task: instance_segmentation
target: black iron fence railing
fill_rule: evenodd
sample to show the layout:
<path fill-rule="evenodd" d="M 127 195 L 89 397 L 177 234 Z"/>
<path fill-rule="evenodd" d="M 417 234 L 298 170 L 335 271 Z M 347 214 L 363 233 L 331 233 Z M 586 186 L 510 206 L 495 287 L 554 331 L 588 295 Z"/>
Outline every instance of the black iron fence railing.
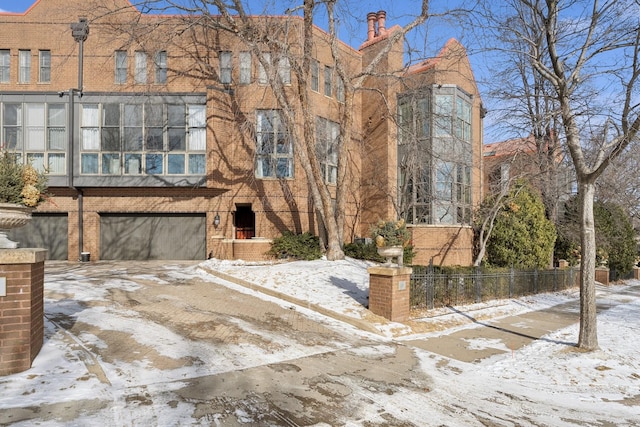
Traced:
<path fill-rule="evenodd" d="M 572 268 L 545 270 L 520 270 L 510 269 L 506 271 L 484 271 L 480 268 L 475 269 L 471 272 L 463 273 L 454 273 L 440 272 L 431 266 L 413 266 L 413 272 L 411 278 L 411 308 L 431 309 L 440 307 L 462 305 L 500 299 L 505 299 L 522 296 L 568 289 L 578 285 L 579 270 Z"/>

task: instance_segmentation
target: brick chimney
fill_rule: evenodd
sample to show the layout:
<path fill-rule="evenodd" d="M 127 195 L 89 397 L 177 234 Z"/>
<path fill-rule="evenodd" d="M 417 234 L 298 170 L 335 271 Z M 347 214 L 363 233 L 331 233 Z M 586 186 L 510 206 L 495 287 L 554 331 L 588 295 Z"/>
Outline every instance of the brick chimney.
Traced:
<path fill-rule="evenodd" d="M 377 12 L 378 36 L 382 36 L 386 34 L 386 11 L 381 10 Z"/>
<path fill-rule="evenodd" d="M 367 32 L 367 41 L 369 41 L 373 40 L 376 34 L 376 30 L 375 27 L 377 19 L 377 15 L 375 12 L 371 12 L 367 14 L 368 31 Z"/>
<path fill-rule="evenodd" d="M 386 11 L 381 10 L 377 12 L 369 12 L 367 15 L 367 23 L 368 27 L 367 34 L 367 41 L 373 41 L 376 37 L 383 36 L 387 34 L 386 25 Z"/>

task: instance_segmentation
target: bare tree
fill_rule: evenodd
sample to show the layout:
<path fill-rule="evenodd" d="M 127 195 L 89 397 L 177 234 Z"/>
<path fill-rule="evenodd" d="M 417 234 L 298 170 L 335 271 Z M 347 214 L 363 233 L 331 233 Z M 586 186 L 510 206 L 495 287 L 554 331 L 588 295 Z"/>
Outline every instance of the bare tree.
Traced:
<path fill-rule="evenodd" d="M 492 19 L 499 16 L 502 29 L 506 25 L 511 34 L 511 40 L 519 41 L 497 47 L 504 54 L 518 55 L 526 59 L 531 68 L 526 74 L 534 74 L 539 81 L 550 85 L 560 124 L 558 138 L 565 146 L 571 157 L 576 175 L 580 205 L 581 251 L 580 329 L 578 347 L 591 351 L 598 347 L 596 318 L 595 273 L 596 252 L 593 207 L 596 181 L 615 158 L 623 154 L 636 139 L 640 125 L 640 110 L 638 106 L 638 77 L 640 73 L 640 55 L 639 6 L 637 2 L 625 0 L 605 1 L 511 0 L 494 9 Z"/>
<path fill-rule="evenodd" d="M 144 12 L 173 12 L 181 16 L 182 24 L 166 28 L 165 41 L 184 39 L 185 34 L 192 33 L 191 43 L 182 43 L 184 53 L 196 67 L 178 72 L 198 76 L 205 81 L 217 78 L 210 56 L 217 51 L 220 38 L 232 38 L 257 59 L 267 78 L 271 93 L 282 112 L 282 119 L 290 135 L 296 157 L 305 175 L 310 195 L 326 234 L 326 257 L 331 260 L 343 259 L 344 254 L 342 250 L 345 221 L 345 204 L 350 192 L 348 186 L 353 180 L 349 152 L 352 141 L 360 136 L 354 133 L 354 115 L 357 92 L 366 89 L 367 78 L 376 74 L 380 64 L 391 51 L 402 45 L 408 32 L 424 23 L 428 16 L 428 0 L 418 2 L 414 19 L 403 27 L 395 27 L 381 43 L 381 47 L 366 64 L 354 68 L 352 55 L 339 43 L 338 32 L 337 0 L 322 1 L 304 0 L 299 5 L 292 1 L 284 15 L 270 11 L 268 1 L 258 15 L 250 11 L 251 2 L 215 0 L 141 0 L 132 3 Z M 310 96 L 310 84 L 311 68 L 318 35 L 316 26 L 327 27 L 325 42 L 329 48 L 335 72 L 343 93 L 343 101 L 339 109 L 339 138 L 331 149 L 337 156 L 335 203 L 333 192 L 327 182 L 316 141 L 316 116 Z M 284 84 L 280 71 L 284 65 L 291 71 L 292 79 Z M 317 16 L 327 17 L 322 26 L 318 25 Z M 161 26 L 160 19 L 146 25 Z M 403 70 L 386 70 L 391 76 Z M 134 30 L 139 38 L 141 29 Z"/>

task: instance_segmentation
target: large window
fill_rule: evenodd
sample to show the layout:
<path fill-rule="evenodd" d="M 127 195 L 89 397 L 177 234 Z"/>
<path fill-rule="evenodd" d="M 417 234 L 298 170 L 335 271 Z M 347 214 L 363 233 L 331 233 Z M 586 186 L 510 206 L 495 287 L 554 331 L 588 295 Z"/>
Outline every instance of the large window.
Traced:
<path fill-rule="evenodd" d="M 19 50 L 19 83 L 30 83 L 31 65 L 31 50 Z"/>
<path fill-rule="evenodd" d="M 333 122 L 324 118 L 318 117 L 316 123 L 316 146 L 318 159 L 320 163 L 322 172 L 325 182 L 333 184 L 337 183 L 338 155 L 340 128 L 339 123 Z"/>
<path fill-rule="evenodd" d="M 293 150 L 291 138 L 284 125 L 281 119 L 279 110 L 258 110 L 256 120 L 256 177 L 261 178 L 289 178 L 293 177 Z"/>
<path fill-rule="evenodd" d="M 51 52 L 48 50 L 41 50 L 39 53 L 39 83 L 50 83 L 51 79 Z"/>
<path fill-rule="evenodd" d="M 66 159 L 67 136 L 66 131 L 66 107 L 64 103 L 14 103 L 6 102 L 2 104 L 1 115 L 3 148 L 15 151 L 19 157 L 27 160 L 36 168 L 41 171 L 46 171 L 52 175 L 62 175 L 66 173 L 65 163 Z"/>
<path fill-rule="evenodd" d="M 403 217 L 410 223 L 445 224 L 469 224 L 471 220 L 471 172 L 472 168 L 471 109 L 471 97 L 456 87 L 448 86 L 432 87 L 401 95 L 398 104 L 398 150 L 399 202 Z"/>
<path fill-rule="evenodd" d="M 205 163 L 206 137 L 206 114 L 204 105 L 149 103 L 113 103 L 81 104 L 81 173 L 87 175 L 204 175 L 206 171 Z"/>
<path fill-rule="evenodd" d="M 0 83 L 10 83 L 10 50 L 6 50 L 2 49 L 0 52 Z"/>

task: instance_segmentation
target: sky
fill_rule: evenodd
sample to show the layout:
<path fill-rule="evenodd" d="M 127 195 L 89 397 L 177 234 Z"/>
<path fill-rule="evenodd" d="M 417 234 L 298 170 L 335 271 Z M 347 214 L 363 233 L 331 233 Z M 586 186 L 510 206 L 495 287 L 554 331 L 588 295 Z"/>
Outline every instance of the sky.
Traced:
<path fill-rule="evenodd" d="M 413 38 L 412 46 L 417 50 L 412 59 L 407 56 L 407 61 L 420 61 L 426 58 L 435 56 L 450 38 L 457 38 L 466 48 L 482 97 L 483 91 L 483 81 L 488 80 L 484 77 L 488 72 L 485 63 L 492 63 L 479 53 L 481 49 L 473 40 L 462 24 L 454 18 L 438 16 L 442 8 L 452 8 L 457 4 L 463 4 L 465 0 L 446 1 L 431 1 L 430 12 L 433 16 L 428 20 L 426 25 L 414 30 L 409 39 Z M 339 28 L 341 40 L 356 49 L 366 40 L 367 34 L 366 16 L 368 12 L 376 12 L 380 10 L 385 10 L 387 14 L 387 29 L 397 24 L 404 25 L 410 22 L 416 16 L 415 8 L 422 3 L 418 0 L 407 1 L 367 0 L 358 1 L 346 0 L 338 3 L 338 10 L 335 15 L 340 17 Z M 297 6 L 301 4 L 301 0 L 269 0 L 265 1 L 247 1 L 249 13 L 259 14 L 263 12 L 265 4 L 281 4 L 268 10 L 272 13 L 283 14 L 286 9 L 292 5 Z M 0 0 L 0 10 L 22 13 L 34 4 L 37 0 Z M 485 133 L 492 129 L 488 126 L 490 115 L 485 120 Z M 493 142 L 495 137 L 485 137 L 485 142 Z M 144 0 L 130 0 L 133 5 Z M 487 100 L 483 97 L 484 105 L 488 105 Z"/>
<path fill-rule="evenodd" d="M 342 353 L 360 356 L 392 355 L 408 347 L 418 362 L 411 369 L 429 378 L 428 386 L 418 387 L 389 382 L 386 388 L 355 380 L 348 375 L 331 378 L 348 391 L 344 398 L 354 408 L 338 425 L 357 426 L 385 424 L 380 413 L 392 414 L 403 425 L 432 426 L 591 425 L 631 426 L 640 418 L 639 391 L 640 361 L 638 323 L 640 316 L 640 295 L 637 280 L 597 290 L 600 303 L 609 307 L 598 315 L 599 350 L 588 353 L 570 350 L 568 343 L 576 343 L 578 323 L 551 333 L 516 350 L 507 342 L 468 335 L 461 345 L 474 350 L 493 349 L 495 354 L 477 362 L 463 362 L 415 347 L 401 345 L 404 340 L 427 339 L 482 326 L 472 323 L 458 324 L 452 319 L 464 312 L 483 319 L 538 310 L 578 299 L 578 289 L 468 307 L 418 320 L 427 326 L 454 325 L 437 332 L 415 333 L 403 323 L 376 323 L 379 335 L 357 329 L 307 308 L 248 289 L 214 275 L 213 270 L 307 302 L 347 317 L 362 319 L 369 313 L 364 307 L 368 293 L 368 263 L 351 259 L 340 261 L 300 261 L 282 264 L 213 260 L 187 267 L 165 263 L 162 268 L 167 276 L 117 274 L 98 280 L 92 278 L 93 263 L 78 263 L 65 272 L 45 274 L 45 343 L 29 371 L 0 378 L 0 418 L 12 408 L 43 408 L 37 416 L 47 417 L 48 408 L 85 401 L 87 408 L 68 420 L 34 419 L 14 426 L 113 425 L 115 419 L 121 425 L 214 425 L 197 418 L 199 399 L 177 400 L 173 393 L 189 381 L 227 375 L 231 371 L 242 371 L 269 365 L 283 366 L 304 365 L 303 359 Z M 354 339 L 311 344 L 281 336 L 264 335 L 265 345 L 242 341 L 193 340 L 178 333 L 166 323 L 132 310 L 130 305 L 114 303 L 114 295 L 129 294 L 139 299 L 151 291 L 159 303 L 178 300 L 169 291 L 177 280 L 183 293 L 192 282 L 221 286 L 281 305 Z M 102 339 L 110 336 L 129 337 L 133 349 L 152 347 L 168 361 L 189 358 L 202 363 L 157 365 L 144 356 L 129 358 L 126 352 L 116 352 L 120 357 L 101 357 L 112 343 Z M 261 412 L 248 390 L 245 399 L 238 399 L 236 415 L 247 425 L 258 425 L 253 418 Z M 65 319 L 85 325 L 82 333 L 65 330 L 49 319 Z M 248 322 L 239 323 L 248 336 L 257 333 Z M 143 402 L 130 398 L 138 393 L 147 397 Z"/>

